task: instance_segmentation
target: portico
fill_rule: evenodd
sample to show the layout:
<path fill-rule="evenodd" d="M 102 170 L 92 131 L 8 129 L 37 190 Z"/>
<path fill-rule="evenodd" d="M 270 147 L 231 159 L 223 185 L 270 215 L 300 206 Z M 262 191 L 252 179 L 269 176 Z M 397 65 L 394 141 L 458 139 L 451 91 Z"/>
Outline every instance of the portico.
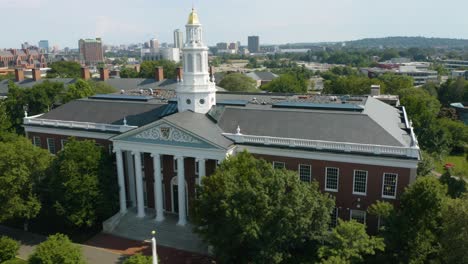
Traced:
<path fill-rule="evenodd" d="M 190 206 L 195 195 L 195 186 L 201 184 L 203 177 L 213 173 L 218 163 L 233 151 L 227 145 L 221 146 L 199 135 L 194 134 L 170 122 L 174 118 L 198 114 L 187 112 L 183 112 L 142 127 L 112 138 L 114 150 L 116 156 L 119 191 L 120 214 L 127 214 L 128 208 L 135 207 L 137 218 L 145 218 L 145 208 L 155 208 L 155 221 L 162 222 L 165 218 L 165 213 L 178 214 L 178 225 L 183 226 L 187 224 Z"/>

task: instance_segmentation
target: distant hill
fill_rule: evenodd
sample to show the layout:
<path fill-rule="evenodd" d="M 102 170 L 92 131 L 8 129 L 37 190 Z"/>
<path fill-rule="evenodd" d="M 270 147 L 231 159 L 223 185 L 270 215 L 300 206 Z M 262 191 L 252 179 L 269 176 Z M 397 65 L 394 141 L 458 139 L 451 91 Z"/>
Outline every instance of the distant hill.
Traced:
<path fill-rule="evenodd" d="M 364 48 L 377 48 L 381 47 L 388 48 L 408 48 L 412 47 L 425 48 L 446 48 L 450 49 L 457 48 L 468 48 L 468 40 L 466 39 L 435 38 L 415 37 L 386 37 L 384 38 L 369 38 L 353 41 L 349 41 L 345 42 L 347 47 Z"/>

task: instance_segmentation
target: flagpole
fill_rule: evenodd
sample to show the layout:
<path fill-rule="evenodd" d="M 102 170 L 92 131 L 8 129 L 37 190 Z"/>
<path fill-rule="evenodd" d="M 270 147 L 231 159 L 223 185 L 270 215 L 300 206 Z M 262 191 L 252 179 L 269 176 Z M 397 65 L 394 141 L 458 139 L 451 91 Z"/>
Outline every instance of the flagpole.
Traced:
<path fill-rule="evenodd" d="M 156 236 L 156 231 L 152 231 L 152 240 L 151 238 L 152 244 L 152 263 L 154 264 L 158 264 L 157 254 L 156 249 L 156 241 L 155 234 Z"/>

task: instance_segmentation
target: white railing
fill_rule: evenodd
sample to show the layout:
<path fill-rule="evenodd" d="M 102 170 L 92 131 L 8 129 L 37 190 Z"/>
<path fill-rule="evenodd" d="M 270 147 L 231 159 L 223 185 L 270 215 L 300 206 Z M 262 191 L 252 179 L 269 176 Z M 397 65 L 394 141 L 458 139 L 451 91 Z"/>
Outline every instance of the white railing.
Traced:
<path fill-rule="evenodd" d="M 36 118 L 39 116 L 34 116 L 30 117 L 25 117 L 23 121 L 23 125 L 33 125 L 48 126 L 66 128 L 80 129 L 91 130 L 96 130 L 110 132 L 118 132 L 122 133 L 137 128 L 137 126 L 119 125 L 115 125 L 99 123 L 84 122 L 70 121 L 56 120 L 44 119 Z"/>
<path fill-rule="evenodd" d="M 387 155 L 417 158 L 419 157 L 419 147 L 399 147 L 378 145 L 362 144 L 355 143 L 337 142 L 314 140 L 301 139 L 283 138 L 263 136 L 258 136 L 238 134 L 223 133 L 223 135 L 237 143 L 256 144 L 262 145 L 283 146 L 301 148 L 307 148 L 321 150 L 327 150 L 347 152 L 369 153 L 379 155 Z"/>

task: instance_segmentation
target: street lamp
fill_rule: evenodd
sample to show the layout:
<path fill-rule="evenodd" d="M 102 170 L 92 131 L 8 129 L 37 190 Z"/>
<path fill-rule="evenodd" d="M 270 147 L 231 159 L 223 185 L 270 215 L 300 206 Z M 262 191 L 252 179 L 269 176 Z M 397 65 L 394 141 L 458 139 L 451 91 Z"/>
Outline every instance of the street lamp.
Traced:
<path fill-rule="evenodd" d="M 151 238 L 152 244 L 152 262 L 153 264 L 157 264 L 158 262 L 156 248 L 156 241 L 155 234 L 156 236 L 156 231 L 153 230 L 152 233 L 152 240 Z"/>

